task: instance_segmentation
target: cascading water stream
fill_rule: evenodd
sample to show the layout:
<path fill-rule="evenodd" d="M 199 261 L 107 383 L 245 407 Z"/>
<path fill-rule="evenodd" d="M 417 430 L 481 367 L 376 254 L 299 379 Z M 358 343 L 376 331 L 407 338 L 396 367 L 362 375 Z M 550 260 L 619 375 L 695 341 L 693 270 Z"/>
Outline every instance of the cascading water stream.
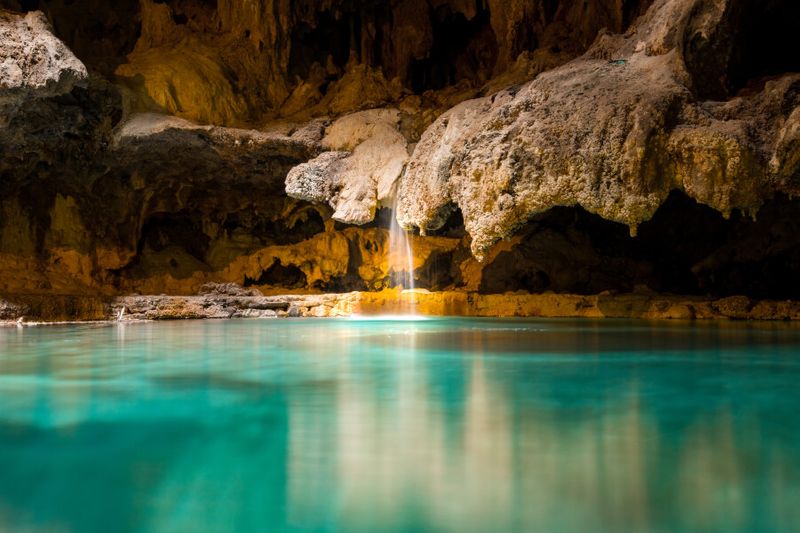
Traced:
<path fill-rule="evenodd" d="M 388 263 L 392 284 L 395 288 L 402 287 L 400 309 L 403 314 L 416 315 L 416 309 L 414 293 L 414 257 L 409 234 L 400 225 L 397 220 L 397 214 L 398 194 L 394 194 L 391 211 L 391 220 L 389 238 Z"/>

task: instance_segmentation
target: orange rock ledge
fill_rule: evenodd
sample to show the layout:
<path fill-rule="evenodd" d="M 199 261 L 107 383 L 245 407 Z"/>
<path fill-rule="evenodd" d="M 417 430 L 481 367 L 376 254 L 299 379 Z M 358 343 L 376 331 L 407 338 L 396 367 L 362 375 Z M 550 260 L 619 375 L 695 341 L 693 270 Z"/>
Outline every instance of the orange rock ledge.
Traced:
<path fill-rule="evenodd" d="M 268 296 L 240 294 L 206 294 L 194 296 L 134 295 L 107 299 L 89 296 L 18 295 L 0 299 L 0 323 L 8 325 L 78 321 L 114 321 L 305 317 L 340 317 L 415 314 L 426 316 L 579 318 L 624 318 L 658 320 L 739 320 L 794 321 L 800 319 L 800 302 L 790 301 L 755 300 L 740 296 L 718 299 L 702 297 L 632 293 L 591 295 L 510 293 L 486 295 L 473 292 L 444 291 L 440 292 L 385 290 L 381 292 L 355 292 L 339 294 L 286 295 Z"/>

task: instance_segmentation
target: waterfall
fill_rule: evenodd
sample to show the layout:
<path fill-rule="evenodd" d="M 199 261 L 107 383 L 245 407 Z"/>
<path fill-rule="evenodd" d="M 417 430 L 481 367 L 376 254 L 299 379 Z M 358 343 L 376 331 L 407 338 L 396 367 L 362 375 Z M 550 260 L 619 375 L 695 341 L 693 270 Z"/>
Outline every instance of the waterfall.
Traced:
<path fill-rule="evenodd" d="M 414 262 L 413 251 L 408 233 L 400 225 L 397 220 L 397 213 L 398 195 L 395 190 L 392 204 L 389 237 L 388 264 L 392 285 L 396 288 L 401 287 L 406 291 L 412 291 L 406 294 L 411 297 L 407 300 L 401 296 L 401 310 L 408 314 L 415 314 L 415 305 L 413 293 L 414 285 Z"/>
<path fill-rule="evenodd" d="M 413 277 L 414 265 L 413 253 L 408 233 L 399 224 L 396 217 L 397 211 L 397 195 L 395 195 L 391 210 L 391 220 L 389 236 L 389 246 L 388 261 L 393 287 L 402 286 L 403 289 L 410 290 L 414 289 L 414 275 Z"/>

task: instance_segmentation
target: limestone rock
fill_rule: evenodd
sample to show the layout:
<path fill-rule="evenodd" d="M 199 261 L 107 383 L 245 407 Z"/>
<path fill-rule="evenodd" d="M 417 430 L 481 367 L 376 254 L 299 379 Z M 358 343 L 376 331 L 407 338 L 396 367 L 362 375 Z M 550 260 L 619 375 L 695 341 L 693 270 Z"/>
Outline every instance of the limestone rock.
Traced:
<path fill-rule="evenodd" d="M 778 141 L 783 135 L 796 140 L 794 112 L 800 104 L 797 75 L 785 75 L 754 96 L 743 96 L 724 103 L 697 101 L 693 92 L 697 77 L 686 54 L 687 40 L 701 34 L 710 34 L 728 12 L 723 1 L 708 4 L 694 0 L 658 0 L 625 36 L 602 35 L 585 55 L 565 65 L 542 74 L 528 84 L 460 105 L 442 115 L 424 134 L 401 181 L 398 219 L 403 226 L 429 231 L 439 228 L 456 205 L 461 209 L 475 256 L 481 258 L 495 241 L 510 234 L 533 215 L 559 205 L 580 205 L 589 211 L 633 228 L 651 217 L 672 189 L 681 189 L 694 198 L 726 214 L 737 208 L 753 212 L 760 206 L 769 187 L 781 182 L 780 172 L 794 176 L 795 141 Z M 784 184 L 778 189 L 793 193 L 796 184 Z M 789 163 L 770 166 L 765 163 L 771 159 Z"/>
<path fill-rule="evenodd" d="M 254 154 L 303 158 L 320 151 L 319 140 L 313 134 L 304 128 L 296 129 L 284 128 L 267 131 L 253 130 L 200 125 L 190 121 L 172 116 L 152 113 L 142 113 L 131 116 L 115 130 L 111 147 L 115 152 L 139 151 L 148 146 L 163 152 L 175 154 L 174 150 L 202 149 L 200 153 L 196 151 L 190 157 L 234 158 L 239 157 L 250 159 Z"/>
<path fill-rule="evenodd" d="M 20 304 L 10 302 L 0 299 L 0 321 L 11 321 L 16 320 L 25 315 L 30 310 L 27 306 Z"/>
<path fill-rule="evenodd" d="M 53 35 L 51 26 L 43 14 L 38 11 L 30 12 L 25 15 L 19 15 L 0 9 L 0 105 L 14 100 L 21 101 L 27 98 L 43 98 L 68 93 L 74 86 L 84 84 L 87 77 L 86 68 L 64 44 L 63 42 Z"/>
<path fill-rule="evenodd" d="M 297 166 L 289 172 L 286 182 L 286 191 L 289 196 L 303 200 L 322 203 L 331 202 L 335 209 L 338 203 L 335 201 L 337 192 L 334 188 L 334 177 L 341 172 L 339 168 L 341 161 L 349 156 L 351 152 L 339 151 L 329 151 L 308 162 Z"/>
<path fill-rule="evenodd" d="M 390 199 L 394 185 L 403 170 L 408 157 L 407 142 L 398 129 L 400 113 L 397 109 L 377 109 L 347 115 L 337 120 L 328 128 L 322 141 L 323 146 L 331 151 L 322 154 L 315 159 L 292 169 L 286 178 L 286 191 L 288 195 L 300 199 L 318 202 L 327 202 L 334 210 L 332 219 L 353 224 L 364 224 L 374 219 L 376 208 Z"/>
<path fill-rule="evenodd" d="M 235 283 L 216 283 L 212 282 L 203 285 L 197 294 L 201 295 L 239 296 L 247 296 L 251 297 L 264 295 L 259 290 L 251 288 L 245 288 Z"/>

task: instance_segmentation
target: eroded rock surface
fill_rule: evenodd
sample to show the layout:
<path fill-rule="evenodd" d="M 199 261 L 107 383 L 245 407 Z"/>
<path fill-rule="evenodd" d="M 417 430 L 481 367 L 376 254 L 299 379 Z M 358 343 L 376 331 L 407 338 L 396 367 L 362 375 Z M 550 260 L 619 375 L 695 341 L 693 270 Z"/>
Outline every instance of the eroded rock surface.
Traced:
<path fill-rule="evenodd" d="M 18 104 L 32 98 L 42 98 L 56 96 L 70 92 L 75 86 L 85 83 L 87 76 L 86 68 L 61 40 L 54 36 L 49 22 L 41 12 L 31 12 L 24 16 L 0 10 L 0 72 L 0 105 Z"/>
<path fill-rule="evenodd" d="M 465 102 L 442 115 L 424 134 L 401 181 L 398 219 L 404 227 L 416 226 L 427 232 L 439 229 L 455 206 L 462 211 L 474 254 L 481 258 L 498 239 L 508 236 L 531 216 L 555 206 L 578 205 L 605 218 L 635 227 L 650 219 L 671 190 L 677 189 L 727 215 L 735 208 L 754 213 L 774 191 L 797 193 L 797 110 L 800 105 L 800 75 L 790 73 L 768 82 L 757 93 L 740 95 L 725 102 L 697 100 L 701 72 L 692 71 L 694 56 L 711 53 L 704 48 L 712 47 L 718 54 L 732 54 L 732 46 L 725 47 L 710 38 L 737 13 L 735 1 L 709 3 L 693 0 L 658 0 L 626 35 L 601 35 L 583 57 L 542 74 L 529 83 L 480 99 Z"/>
<path fill-rule="evenodd" d="M 328 203 L 334 210 L 332 218 L 337 221 L 351 224 L 362 225 L 374 220 L 377 207 L 389 204 L 395 188 L 395 182 L 399 179 L 408 158 L 407 140 L 399 131 L 400 112 L 395 109 L 380 109 L 349 114 L 335 121 L 327 130 L 322 142 L 323 147 L 328 150 L 310 162 L 297 166 L 289 172 L 286 182 L 286 191 L 289 196 L 304 200 Z"/>

